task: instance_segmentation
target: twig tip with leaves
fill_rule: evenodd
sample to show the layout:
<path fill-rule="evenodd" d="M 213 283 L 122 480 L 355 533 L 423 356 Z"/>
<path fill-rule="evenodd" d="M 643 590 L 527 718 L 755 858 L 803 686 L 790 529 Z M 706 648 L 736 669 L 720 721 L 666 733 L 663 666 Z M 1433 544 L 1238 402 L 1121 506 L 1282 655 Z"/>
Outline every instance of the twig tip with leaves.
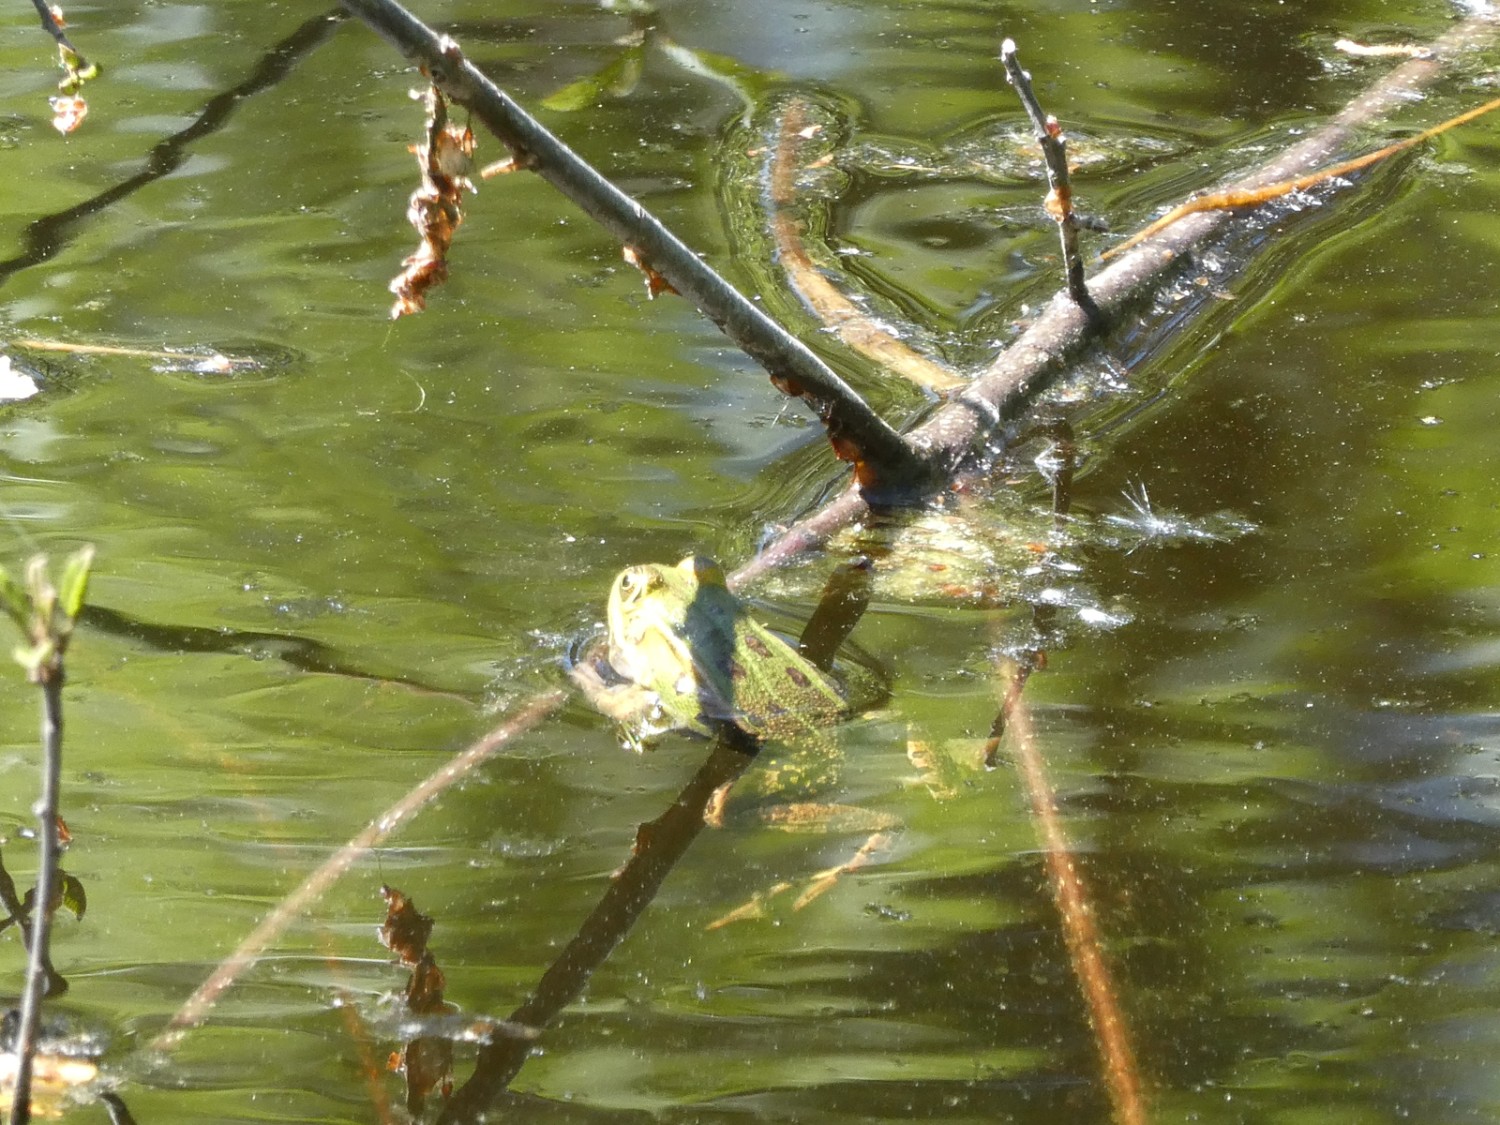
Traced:
<path fill-rule="evenodd" d="M 54 115 L 52 125 L 65 136 L 72 132 L 81 124 L 88 112 L 88 105 L 80 93 L 84 84 L 100 75 L 100 68 L 85 58 L 70 41 L 63 29 L 67 24 L 61 8 L 43 0 L 33 0 L 44 28 L 56 41 L 59 53 L 59 65 L 64 72 L 64 78 L 58 82 L 59 95 L 48 99 Z"/>

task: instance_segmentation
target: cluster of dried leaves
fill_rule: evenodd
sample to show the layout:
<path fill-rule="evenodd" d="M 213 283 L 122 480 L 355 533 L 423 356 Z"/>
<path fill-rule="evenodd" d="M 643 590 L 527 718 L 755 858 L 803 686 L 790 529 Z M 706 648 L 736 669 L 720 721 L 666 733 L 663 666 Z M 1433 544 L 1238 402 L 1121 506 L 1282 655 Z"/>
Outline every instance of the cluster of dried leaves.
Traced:
<path fill-rule="evenodd" d="M 454 1009 L 443 998 L 445 978 L 427 947 L 434 923 L 432 918 L 421 913 L 401 891 L 387 885 L 380 888 L 389 912 L 379 931 L 381 943 L 398 956 L 403 966 L 412 970 L 403 999 L 411 1016 L 428 1017 L 450 1014 Z M 390 1058 L 390 1069 L 405 1075 L 407 1086 L 407 1108 L 414 1116 L 420 1114 L 429 1097 L 436 1091 L 445 1101 L 452 1090 L 453 1043 L 447 1036 L 416 1036 Z"/>
<path fill-rule="evenodd" d="M 422 183 L 410 197 L 407 216 L 421 238 L 418 249 L 403 261 L 403 270 L 389 285 L 396 297 L 390 313 L 393 319 L 425 309 L 427 289 L 447 279 L 447 253 L 454 235 L 463 218 L 462 197 L 464 190 L 475 191 L 469 175 L 473 169 L 474 136 L 471 130 L 448 122 L 446 100 L 434 86 L 423 92 L 414 92 L 412 97 L 423 100 L 428 113 L 425 141 L 411 148 L 421 169 Z"/>

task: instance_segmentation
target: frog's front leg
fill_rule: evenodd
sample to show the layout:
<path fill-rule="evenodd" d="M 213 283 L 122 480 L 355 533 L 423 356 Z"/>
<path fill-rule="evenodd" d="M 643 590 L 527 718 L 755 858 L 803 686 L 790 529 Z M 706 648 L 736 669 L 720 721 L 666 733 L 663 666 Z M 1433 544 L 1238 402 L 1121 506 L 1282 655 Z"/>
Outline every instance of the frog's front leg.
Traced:
<path fill-rule="evenodd" d="M 622 723 L 632 722 L 651 710 L 656 701 L 657 693 L 634 682 L 622 680 L 607 681 L 594 661 L 584 661 L 567 670 L 569 676 L 591 705 L 608 717 Z"/>
<path fill-rule="evenodd" d="M 664 719 L 661 698 L 656 691 L 633 682 L 607 678 L 594 661 L 583 661 L 568 670 L 568 675 L 592 706 L 618 723 L 622 744 L 628 749 L 640 752 L 646 748 L 650 739 L 674 724 Z"/>

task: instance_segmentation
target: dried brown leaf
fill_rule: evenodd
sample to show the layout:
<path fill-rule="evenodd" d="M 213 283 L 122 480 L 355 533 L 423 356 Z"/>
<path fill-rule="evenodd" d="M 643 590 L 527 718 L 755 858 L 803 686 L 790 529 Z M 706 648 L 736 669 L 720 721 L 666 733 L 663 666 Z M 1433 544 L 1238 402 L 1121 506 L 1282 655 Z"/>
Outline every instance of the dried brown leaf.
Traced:
<path fill-rule="evenodd" d="M 380 889 L 387 906 L 387 916 L 379 931 L 381 943 L 398 955 L 405 966 L 417 966 L 426 952 L 426 944 L 434 925 L 433 919 L 419 912 L 411 901 L 399 889 L 386 885 Z"/>

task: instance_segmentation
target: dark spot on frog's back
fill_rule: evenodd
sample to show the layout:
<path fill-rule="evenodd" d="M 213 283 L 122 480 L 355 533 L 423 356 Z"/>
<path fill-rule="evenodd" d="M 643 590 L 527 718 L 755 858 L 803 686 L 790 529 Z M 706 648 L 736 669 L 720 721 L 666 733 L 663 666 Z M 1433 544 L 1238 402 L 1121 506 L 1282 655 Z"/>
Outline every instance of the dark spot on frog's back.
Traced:
<path fill-rule="evenodd" d="M 744 643 L 747 648 L 756 655 L 760 657 L 769 657 L 771 654 L 770 650 L 762 638 L 752 633 L 748 633 L 744 639 Z"/>
<path fill-rule="evenodd" d="M 738 683 L 744 681 L 747 674 L 745 669 L 737 660 L 731 660 L 729 668 L 732 681 Z"/>
<path fill-rule="evenodd" d="M 810 679 L 801 669 L 794 667 L 787 667 L 786 674 L 797 687 L 805 689 L 811 687 L 812 683 Z"/>

